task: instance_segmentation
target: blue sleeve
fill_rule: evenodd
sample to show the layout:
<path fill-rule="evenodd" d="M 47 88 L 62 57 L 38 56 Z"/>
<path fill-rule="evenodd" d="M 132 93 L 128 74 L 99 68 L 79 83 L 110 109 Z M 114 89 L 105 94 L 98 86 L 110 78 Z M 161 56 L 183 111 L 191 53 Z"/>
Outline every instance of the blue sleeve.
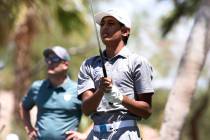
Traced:
<path fill-rule="evenodd" d="M 39 87 L 39 82 L 34 82 L 31 86 L 29 90 L 28 89 L 28 93 L 24 96 L 22 101 L 23 107 L 27 110 L 28 110 L 32 109 L 35 104 L 36 99 L 39 89 L 40 85 Z"/>

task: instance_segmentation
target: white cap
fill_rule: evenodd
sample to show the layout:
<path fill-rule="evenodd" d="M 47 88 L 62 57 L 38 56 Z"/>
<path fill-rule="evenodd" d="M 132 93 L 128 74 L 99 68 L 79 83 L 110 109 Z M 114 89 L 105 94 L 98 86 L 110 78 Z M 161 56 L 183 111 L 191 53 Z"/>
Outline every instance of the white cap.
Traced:
<path fill-rule="evenodd" d="M 131 28 L 131 21 L 128 15 L 125 13 L 119 10 L 113 9 L 111 10 L 105 11 L 97 13 L 95 16 L 96 23 L 100 25 L 102 19 L 107 16 L 111 16 L 113 17 L 123 24 L 128 28 Z"/>
<path fill-rule="evenodd" d="M 67 50 L 64 48 L 60 46 L 53 46 L 55 47 L 45 49 L 43 53 L 44 56 L 47 57 L 48 57 L 49 54 L 53 52 L 53 53 L 63 60 L 67 60 L 66 61 L 70 60 L 70 56 Z"/>

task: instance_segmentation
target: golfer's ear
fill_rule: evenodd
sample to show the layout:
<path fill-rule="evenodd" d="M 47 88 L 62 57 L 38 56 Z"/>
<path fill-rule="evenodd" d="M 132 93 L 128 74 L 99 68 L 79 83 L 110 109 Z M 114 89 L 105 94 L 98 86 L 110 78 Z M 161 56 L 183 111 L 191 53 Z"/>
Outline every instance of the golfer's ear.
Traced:
<path fill-rule="evenodd" d="M 121 27 L 122 36 L 127 37 L 125 36 L 129 36 L 130 32 L 130 29 L 124 26 Z"/>

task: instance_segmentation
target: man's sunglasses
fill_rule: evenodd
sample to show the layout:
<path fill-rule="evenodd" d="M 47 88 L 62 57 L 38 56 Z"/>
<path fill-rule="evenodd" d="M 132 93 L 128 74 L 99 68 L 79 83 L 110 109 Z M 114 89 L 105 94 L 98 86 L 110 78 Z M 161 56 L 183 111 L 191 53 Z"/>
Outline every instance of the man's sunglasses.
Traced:
<path fill-rule="evenodd" d="M 45 57 L 45 61 L 48 65 L 61 62 L 62 60 L 62 59 L 55 55 L 54 56 L 50 56 L 46 58 Z"/>

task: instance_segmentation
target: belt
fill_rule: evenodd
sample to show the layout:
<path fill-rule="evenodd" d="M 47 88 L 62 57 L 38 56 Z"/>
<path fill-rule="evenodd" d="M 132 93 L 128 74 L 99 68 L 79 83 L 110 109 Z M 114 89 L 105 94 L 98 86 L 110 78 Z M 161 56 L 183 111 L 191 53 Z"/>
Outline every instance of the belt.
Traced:
<path fill-rule="evenodd" d="M 120 121 L 114 122 L 110 124 L 94 125 L 93 130 L 96 132 L 111 132 L 121 128 L 128 127 L 137 126 L 137 124 L 135 120 L 122 120 L 124 121 Z"/>

